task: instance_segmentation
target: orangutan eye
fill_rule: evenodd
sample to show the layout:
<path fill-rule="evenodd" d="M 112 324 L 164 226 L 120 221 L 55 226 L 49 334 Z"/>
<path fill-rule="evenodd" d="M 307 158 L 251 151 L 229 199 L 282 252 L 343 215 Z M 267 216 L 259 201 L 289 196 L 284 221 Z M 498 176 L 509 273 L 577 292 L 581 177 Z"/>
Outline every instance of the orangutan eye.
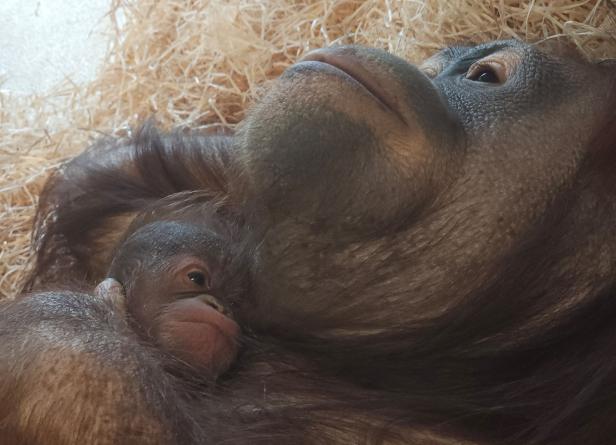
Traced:
<path fill-rule="evenodd" d="M 499 82 L 498 78 L 492 70 L 488 69 L 476 74 L 475 78 L 470 78 L 470 80 L 473 80 L 478 82 L 493 83 L 497 83 Z"/>
<path fill-rule="evenodd" d="M 502 64 L 494 62 L 480 62 L 472 65 L 466 75 L 466 79 L 477 82 L 497 84 L 503 84 L 507 79 L 507 74 L 505 66 Z"/>
<path fill-rule="evenodd" d="M 206 278 L 204 273 L 197 271 L 192 271 L 187 274 L 188 278 L 193 282 L 199 286 L 205 286 L 206 282 Z"/>

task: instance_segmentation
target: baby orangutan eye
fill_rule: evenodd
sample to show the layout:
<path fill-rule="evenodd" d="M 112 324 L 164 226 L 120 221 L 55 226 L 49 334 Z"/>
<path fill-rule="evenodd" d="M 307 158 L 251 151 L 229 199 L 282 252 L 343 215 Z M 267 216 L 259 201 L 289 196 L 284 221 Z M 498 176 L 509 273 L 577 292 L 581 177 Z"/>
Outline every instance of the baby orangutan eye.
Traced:
<path fill-rule="evenodd" d="M 190 271 L 192 272 L 188 272 L 187 277 L 193 282 L 198 285 L 202 287 L 206 285 L 206 277 L 204 273 L 200 271 Z"/>

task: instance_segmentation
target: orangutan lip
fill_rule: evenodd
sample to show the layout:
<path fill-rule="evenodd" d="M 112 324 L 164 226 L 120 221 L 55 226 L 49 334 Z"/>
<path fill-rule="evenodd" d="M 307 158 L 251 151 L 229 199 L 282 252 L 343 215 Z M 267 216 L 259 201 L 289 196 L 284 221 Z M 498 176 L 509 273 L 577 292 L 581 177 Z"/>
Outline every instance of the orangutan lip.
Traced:
<path fill-rule="evenodd" d="M 389 92 L 382 86 L 377 77 L 362 65 L 361 61 L 351 56 L 343 54 L 316 51 L 308 54 L 300 62 L 320 62 L 332 66 L 354 80 L 367 90 L 374 99 L 404 122 L 405 122 L 404 116 L 399 111 L 395 100 Z"/>

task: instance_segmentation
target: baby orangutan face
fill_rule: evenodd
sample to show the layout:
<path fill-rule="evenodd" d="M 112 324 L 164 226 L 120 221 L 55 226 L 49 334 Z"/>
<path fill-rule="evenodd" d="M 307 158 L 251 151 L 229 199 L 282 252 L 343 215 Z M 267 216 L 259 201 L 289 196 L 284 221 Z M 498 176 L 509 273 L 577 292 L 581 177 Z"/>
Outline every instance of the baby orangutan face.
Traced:
<path fill-rule="evenodd" d="M 112 263 L 108 278 L 97 287 L 97 294 L 121 303 L 124 295 L 126 309 L 140 334 L 208 378 L 215 379 L 229 369 L 237 356 L 240 328 L 231 315 L 224 293 L 233 292 L 226 280 L 233 280 L 233 276 L 225 266 L 228 261 L 228 249 L 223 238 L 216 233 L 190 223 L 162 221 L 146 225 L 134 231 L 118 249 Z"/>

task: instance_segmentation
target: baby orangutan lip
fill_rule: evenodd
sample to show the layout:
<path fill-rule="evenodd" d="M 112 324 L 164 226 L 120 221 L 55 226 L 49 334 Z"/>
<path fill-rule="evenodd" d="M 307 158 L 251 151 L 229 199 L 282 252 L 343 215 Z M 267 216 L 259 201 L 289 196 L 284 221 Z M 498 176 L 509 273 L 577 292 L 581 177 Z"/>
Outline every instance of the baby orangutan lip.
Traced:
<path fill-rule="evenodd" d="M 394 114 L 405 123 L 404 117 L 399 111 L 395 97 L 391 92 L 391 87 L 387 88 L 382 84 L 388 79 L 383 79 L 376 75 L 367 68 L 361 59 L 350 54 L 334 50 L 315 50 L 306 55 L 300 62 L 305 62 L 310 61 L 323 63 L 338 69 L 359 83 L 383 106 Z"/>

